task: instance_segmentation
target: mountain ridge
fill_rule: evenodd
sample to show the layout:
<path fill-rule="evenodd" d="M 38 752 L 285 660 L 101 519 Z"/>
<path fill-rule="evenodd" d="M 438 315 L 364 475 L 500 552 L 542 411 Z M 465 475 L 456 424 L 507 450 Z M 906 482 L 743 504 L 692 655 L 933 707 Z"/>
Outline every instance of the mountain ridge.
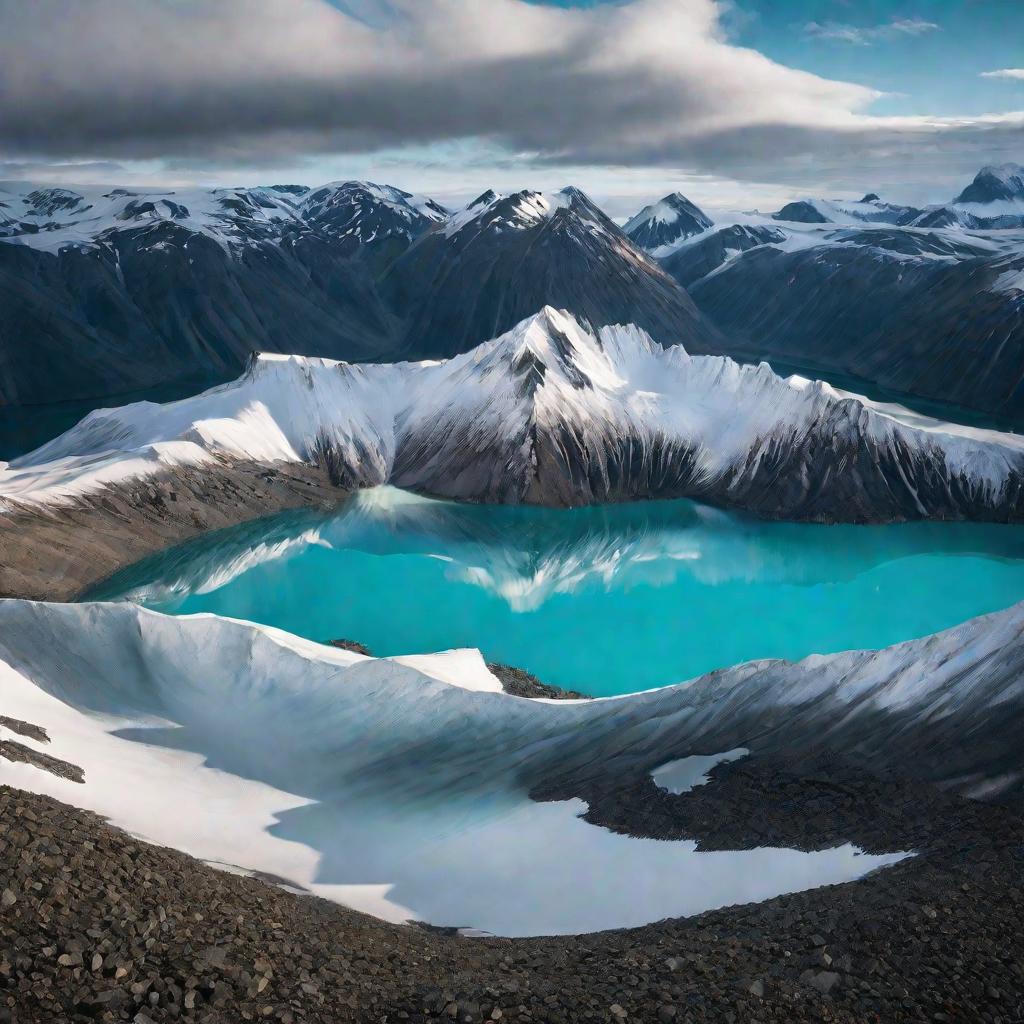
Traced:
<path fill-rule="evenodd" d="M 202 469 L 225 459 L 251 464 L 299 463 L 321 468 L 344 490 L 387 483 L 435 496 L 474 501 L 565 506 L 658 497 L 688 497 L 779 519 L 880 522 L 912 518 L 963 518 L 1014 522 L 1023 515 L 1024 439 L 915 417 L 902 410 L 877 405 L 801 377 L 779 378 L 766 364 L 742 366 L 725 357 L 691 355 L 681 346 L 663 348 L 636 326 L 593 327 L 549 306 L 491 342 L 443 362 L 359 364 L 268 354 L 256 358 L 238 381 L 165 406 L 142 403 L 91 414 L 75 428 L 0 472 L 0 496 L 16 508 L 71 505 L 99 489 L 180 466 Z"/>

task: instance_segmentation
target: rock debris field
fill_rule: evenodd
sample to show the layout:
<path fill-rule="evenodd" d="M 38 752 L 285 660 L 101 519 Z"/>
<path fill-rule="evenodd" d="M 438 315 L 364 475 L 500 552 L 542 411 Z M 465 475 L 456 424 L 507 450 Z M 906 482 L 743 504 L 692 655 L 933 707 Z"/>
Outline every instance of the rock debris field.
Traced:
<path fill-rule="evenodd" d="M 611 828 L 667 837 L 684 831 L 712 849 L 743 841 L 735 821 L 759 808 L 747 845 L 784 841 L 826 846 L 839 833 L 870 847 L 912 844 L 918 855 L 858 881 L 638 928 L 573 937 L 506 939 L 453 935 L 434 929 L 389 924 L 313 897 L 289 892 L 267 881 L 218 871 L 181 853 L 148 844 L 51 798 L 0 786 L 0 1021 L 16 1024 L 82 1021 L 308 1022 L 495 1021 L 578 1022 L 867 1022 L 922 1021 L 1003 1024 L 1024 1020 L 1024 818 L 1019 797 L 1001 805 L 970 802 L 927 787 L 857 776 L 834 765 L 760 765 L 754 760 L 718 766 L 708 784 L 681 796 L 653 801 L 649 814 L 630 813 L 642 782 L 626 780 L 620 789 L 592 794 L 592 817 Z"/>

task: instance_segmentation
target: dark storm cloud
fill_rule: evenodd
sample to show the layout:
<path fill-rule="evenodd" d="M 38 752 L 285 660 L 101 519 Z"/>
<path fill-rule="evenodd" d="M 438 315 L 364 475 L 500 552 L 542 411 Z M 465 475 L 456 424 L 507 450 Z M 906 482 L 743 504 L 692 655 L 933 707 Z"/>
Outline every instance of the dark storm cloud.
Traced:
<path fill-rule="evenodd" d="M 187 164 L 276 163 L 317 153 L 357 153 L 476 137 L 542 162 L 680 166 L 780 181 L 806 172 L 808 159 L 836 162 L 855 156 L 912 154 L 917 148 L 972 149 L 982 131 L 1000 143 L 1020 139 L 1021 118 L 990 122 L 871 118 L 863 113 L 877 94 L 869 89 L 796 71 L 722 39 L 714 0 L 643 0 L 582 10 L 559 10 L 512 0 L 366 0 L 335 6 L 317 0 L 191 0 L 0 0 L 0 154 L 10 160 L 115 160 L 157 158 Z"/>

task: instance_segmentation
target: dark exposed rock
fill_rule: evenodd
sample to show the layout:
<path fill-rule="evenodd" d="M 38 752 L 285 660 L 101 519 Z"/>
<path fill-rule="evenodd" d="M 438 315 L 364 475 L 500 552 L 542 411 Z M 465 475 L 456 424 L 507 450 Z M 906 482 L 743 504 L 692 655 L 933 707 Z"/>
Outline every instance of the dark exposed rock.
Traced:
<path fill-rule="evenodd" d="M 5 728 L 18 734 L 40 742 L 49 743 L 49 737 L 45 729 L 34 724 L 0 715 L 0 730 Z"/>
<path fill-rule="evenodd" d="M 544 683 L 534 675 L 520 668 L 499 663 L 488 662 L 487 667 L 497 678 L 506 692 L 515 696 L 530 698 L 563 699 L 587 699 L 586 695 L 573 690 L 566 690 Z M 329 645 L 373 658 L 372 650 L 358 641 L 344 639 L 329 640 Z"/>
<path fill-rule="evenodd" d="M 344 639 L 335 639 L 328 642 L 329 645 L 338 648 L 349 651 L 369 657 L 373 656 L 371 650 L 365 645 L 357 641 Z"/>
<path fill-rule="evenodd" d="M 0 403 L 28 404 L 105 397 L 201 374 L 215 381 L 236 377 L 253 350 L 312 354 L 351 359 L 388 358 L 398 340 L 393 319 L 377 297 L 371 271 L 318 233 L 308 232 L 281 243 L 258 239 L 233 254 L 216 241 L 171 219 L 115 232 L 99 248 L 71 248 L 55 254 L 20 245 L 0 244 L 0 389 Z"/>
<path fill-rule="evenodd" d="M 193 1020 L 219 1024 L 265 1019 L 320 1024 L 472 1020 L 560 1022 L 615 1019 L 663 1024 L 749 1021 L 850 1024 L 946 1019 L 953 1021 L 1017 1021 L 1024 1012 L 1024 944 L 1018 925 L 1024 909 L 1019 880 L 1023 819 L 1012 808 L 988 807 L 954 818 L 936 817 L 926 853 L 855 882 L 636 928 L 581 936 L 531 939 L 464 938 L 380 922 L 313 897 L 295 895 L 254 879 L 218 872 L 177 852 L 145 844 L 51 798 L 0 788 L 0 1010 L 18 1024 L 86 1020 Z M 822 939 L 834 963 L 828 968 L 809 966 L 802 957 Z"/>
<path fill-rule="evenodd" d="M 84 771 L 78 766 L 36 750 L 16 741 L 0 740 L 0 760 L 5 759 L 14 762 L 21 762 L 40 769 L 60 778 L 79 783 L 85 783 Z"/>
<path fill-rule="evenodd" d="M 519 697 L 557 699 L 585 699 L 586 695 L 576 691 L 566 690 L 544 683 L 534 675 L 519 668 L 499 663 L 488 662 L 487 667 L 500 681 L 505 692 Z"/>
<path fill-rule="evenodd" d="M 776 220 L 803 223 L 828 223 L 829 219 L 825 216 L 812 204 L 806 201 L 796 201 L 787 204 L 771 216 Z"/>

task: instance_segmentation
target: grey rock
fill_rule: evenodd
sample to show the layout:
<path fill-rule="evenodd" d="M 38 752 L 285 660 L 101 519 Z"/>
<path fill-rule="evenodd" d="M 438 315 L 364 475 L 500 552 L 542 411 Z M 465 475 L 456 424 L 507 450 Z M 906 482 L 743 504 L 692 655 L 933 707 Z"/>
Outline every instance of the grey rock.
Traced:
<path fill-rule="evenodd" d="M 823 994 L 828 995 L 841 981 L 841 975 L 832 971 L 819 971 L 807 970 L 801 976 L 801 980 L 810 987 Z"/>

